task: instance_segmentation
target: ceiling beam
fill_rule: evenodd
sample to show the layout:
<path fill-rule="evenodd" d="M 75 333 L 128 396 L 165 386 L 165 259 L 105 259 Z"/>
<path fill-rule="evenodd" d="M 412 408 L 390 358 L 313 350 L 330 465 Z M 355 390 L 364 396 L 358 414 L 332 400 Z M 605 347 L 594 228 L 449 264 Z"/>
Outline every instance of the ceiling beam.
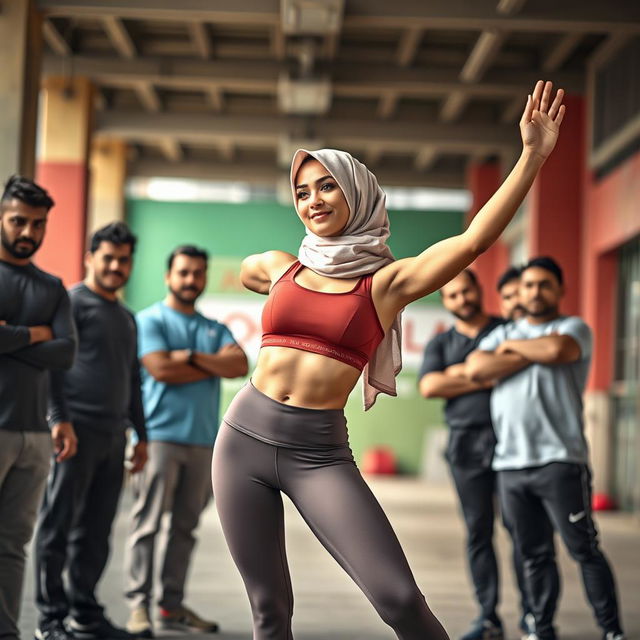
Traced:
<path fill-rule="evenodd" d="M 505 108 L 501 116 L 501 122 L 504 124 L 510 124 L 516 121 L 520 117 L 524 110 L 526 100 L 521 95 L 513 98 Z"/>
<path fill-rule="evenodd" d="M 154 113 L 159 113 L 162 109 L 162 103 L 156 89 L 149 83 L 139 83 L 133 87 L 143 107 L 148 111 Z"/>
<path fill-rule="evenodd" d="M 546 72 L 555 72 L 560 68 L 579 43 L 584 34 L 576 33 L 571 33 L 561 36 L 555 45 L 547 55 L 542 63 L 542 70 Z"/>
<path fill-rule="evenodd" d="M 95 133 L 107 137 L 117 137 L 135 142 L 156 141 L 162 138 L 171 137 L 185 144 L 194 143 L 218 145 L 226 140 L 238 145 L 276 148 L 282 136 L 305 137 L 307 130 L 305 118 L 266 116 L 262 118 L 215 115 L 164 113 L 153 114 L 118 112 L 97 113 Z M 416 152 L 425 146 L 433 146 L 443 151 L 465 153 L 473 152 L 492 153 L 518 145 L 519 138 L 517 128 L 512 126 L 485 124 L 461 124 L 451 125 L 435 122 L 410 122 L 393 120 L 380 127 L 378 121 L 329 119 L 316 123 L 315 133 L 328 147 L 341 148 L 348 147 L 365 148 L 379 146 L 390 152 Z"/>
<path fill-rule="evenodd" d="M 273 56 L 279 61 L 285 60 L 286 56 L 286 36 L 285 36 L 280 23 L 277 24 L 270 29 L 270 46 Z"/>
<path fill-rule="evenodd" d="M 463 0 L 431 0 L 425 3 L 412 0 L 368 0 L 351 3 L 343 21 L 346 27 L 369 27 L 405 29 L 418 28 L 433 30 L 482 30 L 495 28 L 506 31 L 534 32 L 539 31 L 562 33 L 576 32 L 587 33 L 640 33 L 640 3 L 623 0 L 592 1 L 584 0 L 565 0 L 553 3 L 530 2 L 515 15 L 497 15 L 495 3 Z M 45 15 L 60 16 L 90 16 L 95 17 L 114 16 L 124 18 L 181 21 L 203 21 L 222 24 L 243 23 L 274 25 L 280 21 L 280 2 L 276 0 L 218 0 L 214 3 L 197 0 L 182 0 L 178 3 L 167 0 L 36 0 L 36 5 Z"/>
<path fill-rule="evenodd" d="M 44 19 L 42 27 L 43 29 L 43 35 L 46 42 L 57 55 L 65 57 L 72 55 L 72 50 L 69 42 L 52 19 Z"/>
<path fill-rule="evenodd" d="M 398 94 L 390 92 L 383 95 L 379 102 L 378 107 L 378 116 L 383 119 L 388 119 L 393 115 L 396 110 L 399 99 Z"/>
<path fill-rule="evenodd" d="M 134 59 L 137 54 L 136 48 L 132 38 L 126 26 L 122 20 L 114 16 L 108 16 L 103 18 L 103 24 L 108 37 L 111 43 L 121 57 L 128 59 Z"/>
<path fill-rule="evenodd" d="M 223 162 L 205 161 L 183 161 L 177 164 L 166 160 L 137 159 L 133 161 L 128 170 L 128 177 L 167 177 L 230 181 L 249 181 L 254 184 L 275 185 L 282 174 L 275 163 L 244 161 Z M 383 187 L 390 186 L 445 188 L 465 188 L 465 180 L 463 172 L 416 172 L 381 167 L 375 170 L 377 179 Z"/>
<path fill-rule="evenodd" d="M 159 146 L 163 154 L 168 161 L 176 163 L 182 161 L 184 158 L 184 152 L 180 144 L 175 140 L 171 138 L 166 138 L 159 140 Z"/>
<path fill-rule="evenodd" d="M 426 146 L 421 148 L 416 155 L 415 162 L 415 167 L 418 171 L 423 172 L 427 171 L 432 167 L 439 155 L 439 153 L 437 149 L 431 146 Z"/>
<path fill-rule="evenodd" d="M 224 109 L 224 96 L 222 91 L 216 87 L 209 87 L 206 91 L 207 100 L 209 105 L 217 112 L 222 112 Z"/>
<path fill-rule="evenodd" d="M 190 22 L 188 25 L 189 33 L 195 49 L 199 57 L 205 60 L 209 60 L 212 56 L 213 53 L 211 41 L 206 24 L 198 22 Z"/>
<path fill-rule="evenodd" d="M 423 35 L 423 30 L 419 28 L 411 28 L 406 30 L 405 30 L 401 36 L 397 53 L 397 61 L 399 66 L 404 67 L 410 66 L 413 62 L 417 54 Z"/>
<path fill-rule="evenodd" d="M 88 77 L 98 84 L 116 87 L 130 87 L 142 82 L 152 83 L 157 87 L 196 90 L 214 86 L 226 91 L 254 92 L 275 95 L 281 64 L 272 60 L 218 60 L 138 58 L 126 61 L 111 58 L 74 56 L 74 73 Z M 360 64 L 335 62 L 322 68 L 331 75 L 334 95 L 350 97 L 379 97 L 389 92 L 408 97 L 443 97 L 456 90 L 470 96 L 509 97 L 529 93 L 539 76 L 539 72 L 505 71 L 488 70 L 482 83 L 473 84 L 461 82 L 456 72 L 448 69 L 399 68 L 394 64 L 371 65 L 364 75 Z M 578 94 L 584 91 L 584 78 L 582 73 L 565 72 L 554 74 L 553 82 L 570 92 Z M 47 55 L 43 61 L 43 73 L 50 75 L 59 75 L 65 72 L 67 61 L 62 57 Z"/>
<path fill-rule="evenodd" d="M 460 91 L 456 90 L 449 94 L 449 95 L 443 103 L 440 110 L 439 116 L 442 121 L 446 123 L 451 123 L 458 119 L 461 115 L 468 102 L 468 95 L 467 95 Z"/>
<path fill-rule="evenodd" d="M 596 50 L 593 51 L 589 58 L 589 65 L 592 67 L 598 67 L 604 63 L 617 53 L 620 49 L 626 45 L 631 38 L 631 36 L 627 34 L 617 34 L 608 36 L 599 46 Z"/>
<path fill-rule="evenodd" d="M 482 77 L 492 63 L 500 49 L 505 39 L 504 33 L 494 29 L 481 32 L 460 74 L 460 78 L 463 82 L 472 83 L 480 81 Z"/>

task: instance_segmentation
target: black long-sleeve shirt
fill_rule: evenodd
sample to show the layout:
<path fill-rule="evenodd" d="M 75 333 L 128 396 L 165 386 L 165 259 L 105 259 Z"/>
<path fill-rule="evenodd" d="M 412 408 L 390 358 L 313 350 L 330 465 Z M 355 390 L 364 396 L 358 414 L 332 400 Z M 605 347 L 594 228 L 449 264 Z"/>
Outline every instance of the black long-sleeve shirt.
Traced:
<path fill-rule="evenodd" d="M 75 422 L 100 433 L 112 433 L 131 424 L 136 431 L 139 439 L 146 440 L 145 418 L 142 405 L 140 368 L 137 353 L 137 331 L 134 317 L 120 302 L 108 300 L 90 290 L 86 285 L 80 283 L 69 290 L 73 316 L 79 336 L 78 353 L 73 367 L 68 372 L 53 372 L 49 404 L 49 422 L 51 426 L 63 421 Z"/>
<path fill-rule="evenodd" d="M 20 266 L 0 261 L 0 319 L 7 324 L 0 324 L 0 429 L 16 431 L 48 431 L 46 418 L 50 371 L 68 369 L 72 366 L 76 344 L 76 337 L 68 295 L 59 279 L 41 270 L 32 264 Z M 47 325 L 52 329 L 53 340 L 30 345 L 29 326 Z"/>

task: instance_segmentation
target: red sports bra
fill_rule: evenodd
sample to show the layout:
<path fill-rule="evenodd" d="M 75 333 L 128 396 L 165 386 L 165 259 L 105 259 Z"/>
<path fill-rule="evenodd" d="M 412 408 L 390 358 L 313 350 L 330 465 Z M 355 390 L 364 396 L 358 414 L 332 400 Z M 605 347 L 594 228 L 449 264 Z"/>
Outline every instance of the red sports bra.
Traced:
<path fill-rule="evenodd" d="M 340 293 L 329 293 L 310 290 L 296 283 L 294 278 L 303 266 L 296 260 L 273 286 L 262 312 L 262 346 L 278 346 L 294 348 L 330 357 L 362 370 L 383 338 L 384 333 L 371 297 L 371 274 L 361 278 L 351 291 Z"/>

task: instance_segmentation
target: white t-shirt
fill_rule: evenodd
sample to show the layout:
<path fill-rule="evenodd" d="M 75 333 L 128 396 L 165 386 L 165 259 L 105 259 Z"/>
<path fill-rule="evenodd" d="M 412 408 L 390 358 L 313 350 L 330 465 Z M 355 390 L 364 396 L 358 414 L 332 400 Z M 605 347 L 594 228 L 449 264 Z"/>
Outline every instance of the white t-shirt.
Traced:
<path fill-rule="evenodd" d="M 583 430 L 583 407 L 582 398 L 589 370 L 592 350 L 592 332 L 581 318 L 561 316 L 549 322 L 538 325 L 530 324 L 526 318 L 497 327 L 479 343 L 478 349 L 492 352 L 505 340 L 533 339 L 554 333 L 571 336 L 580 346 L 581 354 L 579 359 L 571 363 L 550 365 L 532 364 L 520 371 L 501 380 L 493 390 L 491 400 L 491 414 L 497 441 L 493 464 L 495 470 L 521 469 L 559 461 L 582 463 L 588 463 L 588 449 Z"/>

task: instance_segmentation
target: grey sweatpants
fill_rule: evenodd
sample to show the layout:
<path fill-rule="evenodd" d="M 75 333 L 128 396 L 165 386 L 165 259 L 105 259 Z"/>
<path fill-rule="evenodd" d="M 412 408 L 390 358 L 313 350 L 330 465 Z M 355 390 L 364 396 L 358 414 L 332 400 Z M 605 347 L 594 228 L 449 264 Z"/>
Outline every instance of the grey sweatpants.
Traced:
<path fill-rule="evenodd" d="M 195 543 L 194 532 L 198 524 L 200 516 L 211 496 L 209 474 L 212 452 L 210 447 L 151 441 L 148 446 L 149 460 L 142 472 L 133 477 L 134 500 L 131 529 L 128 539 L 126 564 L 128 576 L 126 596 L 131 609 L 151 605 L 154 568 L 153 563 L 156 537 L 160 530 L 163 514 L 170 513 L 170 521 L 166 545 L 160 554 L 163 558 L 160 579 L 162 590 L 158 603 L 164 609 L 173 610 L 181 607 L 190 559 Z"/>
<path fill-rule="evenodd" d="M 358 471 L 347 441 L 346 422 L 342 411 L 304 409 L 279 403 L 264 395 L 249 383 L 237 395 L 226 414 L 214 448 L 213 481 L 216 504 L 227 543 L 244 581 L 252 607 L 254 640 L 292 640 L 293 597 L 285 549 L 282 492 L 288 495 L 318 539 L 360 587 L 381 616 L 401 640 L 447 640 L 448 636 L 428 607 L 414 579 L 396 536 L 382 509 Z"/>
<path fill-rule="evenodd" d="M 0 429 L 0 639 L 6 640 L 19 638 L 18 624 L 25 563 L 25 547 L 32 536 L 49 469 L 52 450 L 52 440 L 49 432 L 20 432 Z"/>

